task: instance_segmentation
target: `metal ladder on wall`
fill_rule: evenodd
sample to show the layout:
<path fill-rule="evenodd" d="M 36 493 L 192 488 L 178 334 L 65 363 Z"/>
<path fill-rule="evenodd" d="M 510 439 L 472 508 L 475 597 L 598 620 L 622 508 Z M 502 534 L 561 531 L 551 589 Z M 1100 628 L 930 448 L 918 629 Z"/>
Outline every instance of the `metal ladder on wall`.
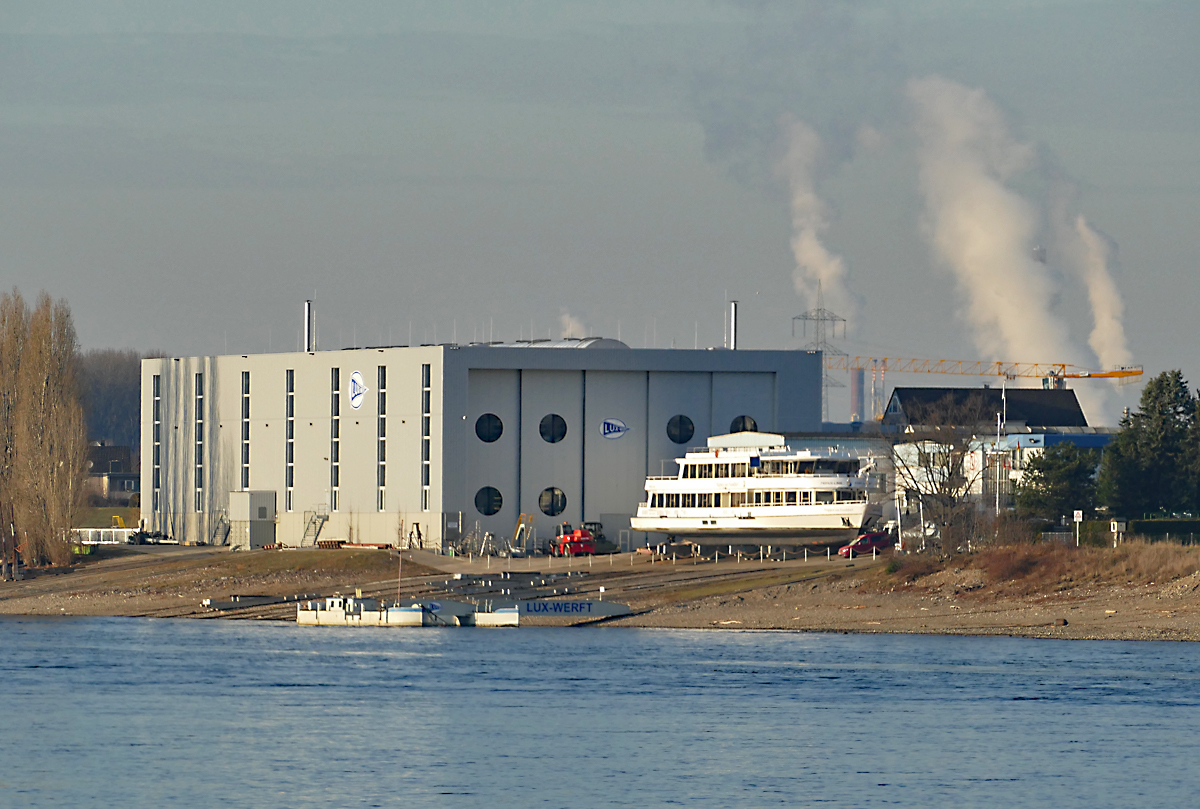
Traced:
<path fill-rule="evenodd" d="M 323 506 L 318 506 L 312 511 L 305 511 L 306 526 L 300 543 L 300 547 L 315 547 L 320 531 L 329 518 L 328 508 Z"/>

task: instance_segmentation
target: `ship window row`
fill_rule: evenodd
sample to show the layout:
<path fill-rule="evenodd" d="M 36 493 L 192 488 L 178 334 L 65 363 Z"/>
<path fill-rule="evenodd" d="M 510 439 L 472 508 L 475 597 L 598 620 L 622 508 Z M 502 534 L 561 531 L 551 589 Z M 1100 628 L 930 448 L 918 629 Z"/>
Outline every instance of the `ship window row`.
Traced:
<path fill-rule="evenodd" d="M 755 475 L 792 475 L 825 474 L 849 475 L 857 473 L 859 466 L 859 460 L 842 461 L 832 460 L 798 461 L 771 461 L 763 460 L 756 468 Z M 724 463 L 692 464 L 682 464 L 681 477 L 685 479 L 724 478 L 738 478 L 747 477 L 750 473 L 750 465 L 746 463 Z"/>
<path fill-rule="evenodd" d="M 683 464 L 682 477 L 686 479 L 747 477 L 749 473 L 749 463 L 719 463 L 717 464 Z"/>
<path fill-rule="evenodd" d="M 865 490 L 851 489 L 823 491 L 801 490 L 789 490 L 722 493 L 655 493 L 651 495 L 650 506 L 654 508 L 735 508 L 745 506 L 783 506 L 865 502 L 867 498 Z"/>

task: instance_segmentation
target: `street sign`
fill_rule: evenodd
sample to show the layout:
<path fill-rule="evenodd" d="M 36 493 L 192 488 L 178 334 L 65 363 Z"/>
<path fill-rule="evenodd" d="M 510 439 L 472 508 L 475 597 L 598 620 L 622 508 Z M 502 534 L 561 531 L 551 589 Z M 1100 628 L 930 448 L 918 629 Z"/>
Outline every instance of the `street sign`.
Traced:
<path fill-rule="evenodd" d="M 1074 510 L 1074 522 L 1079 523 L 1083 522 L 1084 518 L 1084 512 L 1081 510 Z"/>

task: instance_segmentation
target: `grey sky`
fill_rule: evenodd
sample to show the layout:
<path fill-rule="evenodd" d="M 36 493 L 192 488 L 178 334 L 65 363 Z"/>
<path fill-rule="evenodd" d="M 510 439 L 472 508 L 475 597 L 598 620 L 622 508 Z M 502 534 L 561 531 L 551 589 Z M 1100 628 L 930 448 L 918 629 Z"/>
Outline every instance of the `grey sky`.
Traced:
<path fill-rule="evenodd" d="M 12 3 L 0 8 L 0 240 L 6 284 L 69 297 L 85 347 L 131 347 L 187 354 L 295 349 L 303 298 L 316 295 L 322 347 L 386 343 L 479 339 L 490 322 L 497 340 L 560 333 L 564 315 L 634 345 L 720 345 L 725 297 L 743 300 L 741 340 L 746 347 L 794 347 L 789 318 L 812 305 L 795 292 L 788 189 L 772 169 L 781 154 L 781 115 L 811 124 L 826 148 L 813 182 L 829 216 L 823 244 L 842 258 L 862 311 L 843 347 L 852 354 L 1057 362 L 1071 357 L 982 357 L 958 282 L 930 246 L 907 81 L 933 75 L 982 91 L 1000 108 L 1013 138 L 1036 148 L 1037 164 L 1012 179 L 1009 186 L 1041 211 L 1055 179 L 1075 186 L 1074 208 L 1118 246 L 1110 270 L 1124 299 L 1129 348 L 1148 372 L 1177 367 L 1200 383 L 1191 325 L 1200 306 L 1200 48 L 1200 6 L 1189 2 L 928 2 L 892 4 L 772 3 Z M 1051 265 L 1055 298 L 1047 305 L 1085 351 L 1092 319 L 1085 290 Z M 1137 394 L 1134 387 L 1108 400 L 1108 421 Z M 955 378 L 905 376 L 888 384 L 952 384 Z"/>

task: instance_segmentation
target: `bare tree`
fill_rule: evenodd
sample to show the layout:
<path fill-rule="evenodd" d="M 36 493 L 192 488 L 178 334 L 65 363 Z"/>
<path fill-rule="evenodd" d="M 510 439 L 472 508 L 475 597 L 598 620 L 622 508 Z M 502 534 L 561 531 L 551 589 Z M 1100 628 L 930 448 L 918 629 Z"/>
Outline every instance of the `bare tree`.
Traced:
<path fill-rule="evenodd" d="M 932 541 L 935 552 L 951 551 L 974 534 L 977 508 L 970 495 L 984 473 L 983 465 L 974 466 L 967 461 L 978 448 L 977 435 L 986 434 L 993 416 L 982 394 L 956 395 L 952 392 L 933 402 L 912 401 L 905 405 L 906 424 L 903 432 L 893 436 L 892 456 L 897 488 L 910 515 L 923 512 L 924 520 L 938 525 L 938 535 Z"/>
<path fill-rule="evenodd" d="M 24 556 L 33 562 L 70 563 L 70 547 L 67 537 L 83 499 L 87 452 L 84 423 L 75 374 L 75 359 L 78 347 L 69 308 L 64 300 L 54 301 L 43 292 L 28 319 L 28 331 L 17 374 L 18 398 L 14 422 L 14 490 L 17 515 L 28 538 Z"/>
<path fill-rule="evenodd" d="M 28 330 L 28 312 L 22 296 L 15 288 L 12 293 L 3 293 L 0 297 L 0 522 L 0 534 L 4 538 L 0 546 L 6 569 L 14 556 L 16 539 L 12 532 L 16 520 L 14 483 L 16 460 L 16 418 L 20 392 L 18 376 Z"/>

